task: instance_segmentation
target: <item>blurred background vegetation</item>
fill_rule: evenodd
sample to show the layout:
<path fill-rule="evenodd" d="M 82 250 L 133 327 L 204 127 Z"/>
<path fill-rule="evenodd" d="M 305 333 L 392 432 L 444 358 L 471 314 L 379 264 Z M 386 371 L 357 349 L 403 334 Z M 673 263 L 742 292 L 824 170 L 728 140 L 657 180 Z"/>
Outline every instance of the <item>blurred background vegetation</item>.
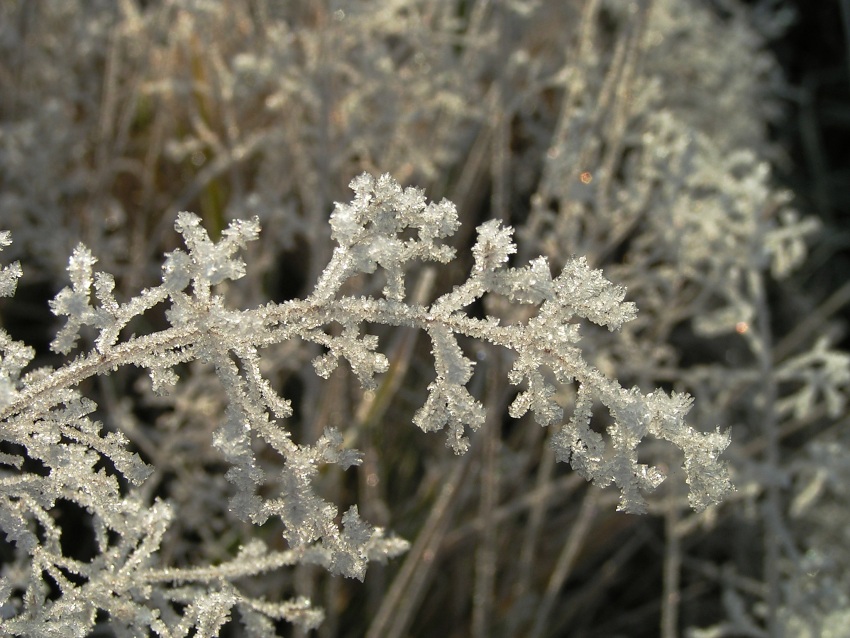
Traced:
<path fill-rule="evenodd" d="M 0 305 L 2 322 L 12 335 L 37 347 L 40 364 L 57 361 L 46 346 L 57 327 L 46 302 L 65 284 L 67 257 L 79 240 L 89 246 L 126 296 L 158 280 L 161 254 L 177 245 L 172 223 L 179 209 L 198 213 L 213 237 L 233 218 L 259 215 L 264 229 L 244 283 L 227 292 L 235 305 L 249 306 L 308 294 L 332 249 L 326 222 L 334 201 L 348 201 L 347 182 L 360 171 L 383 172 L 456 202 L 464 224 L 455 242 L 463 257 L 452 270 L 419 273 L 410 283 L 424 303 L 462 278 L 475 225 L 499 216 L 518 228 L 521 260 L 545 253 L 556 269 L 572 254 L 586 255 L 637 302 L 642 315 L 622 336 L 589 333 L 584 344 L 597 366 L 629 385 L 687 390 L 696 396 L 695 428 L 732 427 L 737 493 L 727 504 L 694 515 L 676 487 L 663 487 L 647 517 L 616 513 L 616 495 L 587 485 L 549 452 L 545 430 L 506 417 L 488 423 L 469 455 L 459 459 L 410 423 L 433 373 L 426 341 L 400 329 L 379 334 L 392 366 L 376 393 L 363 393 L 343 369 L 319 384 L 308 362 L 316 353 L 287 343 L 267 354 L 268 373 L 296 409 L 290 428 L 296 440 L 313 441 L 327 424 L 339 427 L 366 458 L 358 472 L 323 474 L 321 492 L 343 509 L 356 502 L 365 518 L 413 542 L 409 556 L 370 570 L 364 585 L 333 578 L 307 565 L 245 586 L 273 598 L 305 593 L 327 610 L 320 636 L 631 636 L 839 636 L 850 623 L 847 495 L 847 421 L 843 403 L 828 406 L 829 389 L 844 397 L 850 296 L 847 213 L 850 206 L 850 33 L 847 2 L 692 0 L 377 2 L 316 0 L 0 2 L 0 223 L 16 240 L 3 259 L 21 259 L 25 273 L 17 297 Z M 126 370 L 84 388 L 99 402 L 106 426 L 123 430 L 157 471 L 148 490 L 181 508 L 162 555 L 177 565 L 226 561 L 255 532 L 227 518 L 223 462 L 208 444 L 223 405 L 210 372 L 194 365 L 174 398 L 153 397 L 144 377 Z M 472 388 L 494 414 L 503 414 L 515 391 L 504 382 L 508 362 L 482 349 Z M 797 270 L 775 277 L 770 263 L 747 260 L 770 239 Z M 764 285 L 764 299 L 729 278 L 744 270 Z M 133 326 L 141 334 L 165 323 L 154 312 Z M 829 356 L 803 365 L 823 335 Z M 273 546 L 278 532 L 271 525 L 260 533 Z M 775 380 L 775 397 L 760 382 L 766 374 Z M 363 295 L 381 289 L 375 282 L 361 281 Z M 809 215 L 821 221 L 818 233 L 805 225 Z M 758 348 L 775 354 L 765 369 Z M 559 399 L 569 406 L 575 393 L 567 388 Z M 496 305 L 472 313 L 507 312 Z"/>

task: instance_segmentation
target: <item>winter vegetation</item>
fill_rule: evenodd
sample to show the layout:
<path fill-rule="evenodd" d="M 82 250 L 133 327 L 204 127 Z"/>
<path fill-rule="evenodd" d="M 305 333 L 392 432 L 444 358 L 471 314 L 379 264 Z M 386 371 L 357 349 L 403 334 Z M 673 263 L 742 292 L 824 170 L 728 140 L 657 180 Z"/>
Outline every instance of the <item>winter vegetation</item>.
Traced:
<path fill-rule="evenodd" d="M 836 302 L 804 289 L 796 275 L 826 236 L 817 217 L 799 213 L 770 171 L 779 154 L 766 133 L 782 116 L 784 81 L 766 47 L 794 18 L 783 3 L 681 0 L 393 0 L 235 0 L 14 0 L 0 4 L 0 454 L 0 636 L 39 636 L 607 637 L 840 636 L 850 623 L 846 414 L 850 356 L 836 346 L 844 328 L 833 317 Z"/>

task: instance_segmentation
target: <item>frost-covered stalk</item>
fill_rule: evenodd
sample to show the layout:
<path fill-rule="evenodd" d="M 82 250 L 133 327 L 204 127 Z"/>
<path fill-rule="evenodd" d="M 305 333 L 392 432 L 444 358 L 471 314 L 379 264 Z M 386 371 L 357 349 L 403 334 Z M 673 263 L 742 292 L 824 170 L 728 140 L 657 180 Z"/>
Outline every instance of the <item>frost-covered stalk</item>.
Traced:
<path fill-rule="evenodd" d="M 366 389 L 389 365 L 368 325 L 403 326 L 423 330 L 430 338 L 436 375 L 413 421 L 425 431 L 447 430 L 447 444 L 459 455 L 469 449 L 467 430 L 475 431 L 485 419 L 485 408 L 467 389 L 475 367 L 458 342 L 462 336 L 504 348 L 514 358 L 508 379 L 522 388 L 508 410 L 515 419 L 531 410 L 540 426 L 561 426 L 551 440 L 558 458 L 598 485 L 618 484 L 621 510 L 644 512 L 643 491 L 657 487 L 664 477 L 660 469 L 638 462 L 637 447 L 647 436 L 665 440 L 682 449 L 692 505 L 699 510 L 721 499 L 730 487 L 725 467 L 717 458 L 730 440 L 724 433 L 698 433 L 684 422 L 692 399 L 686 395 L 625 389 L 584 360 L 579 341 L 582 318 L 614 331 L 635 315 L 634 304 L 622 301 L 626 294 L 579 258 L 569 261 L 555 278 L 543 257 L 515 269 L 506 265 L 515 250 L 511 230 L 492 220 L 480 226 L 472 253 L 474 262 L 468 279 L 427 306 L 407 301 L 405 272 L 420 261 L 450 262 L 455 251 L 443 242 L 460 225 L 451 202 L 427 203 L 421 189 L 401 187 L 392 177 L 363 174 L 350 183 L 356 198 L 349 204 L 338 204 L 330 220 L 337 248 L 308 298 L 242 310 L 228 307 L 219 286 L 246 274 L 238 252 L 259 235 L 258 220 L 232 222 L 217 243 L 211 241 L 195 215 L 180 212 L 176 225 L 188 249 L 169 252 L 162 267 L 162 283 L 123 303 L 114 297 L 112 276 L 92 270 L 97 259 L 81 244 L 69 260 L 70 284 L 50 304 L 55 314 L 68 318 L 51 347 L 65 355 L 74 348 L 85 325 L 95 331 L 94 348 L 62 366 L 24 372 L 34 351 L 1 332 L 0 433 L 5 444 L 0 525 L 15 547 L 15 569 L 7 569 L 0 585 L 8 635 L 86 635 L 101 610 L 122 636 L 152 631 L 161 636 L 215 635 L 234 607 L 251 635 L 264 635 L 278 618 L 313 627 L 322 617 L 305 599 L 273 604 L 242 592 L 235 581 L 297 563 L 316 563 L 333 573 L 362 579 L 369 560 L 384 560 L 405 550 L 407 544 L 362 521 L 354 505 L 343 514 L 316 494 L 311 481 L 324 464 L 360 464 L 360 454 L 343 448 L 343 433 L 330 428 L 313 444 L 294 443 L 285 424 L 293 409 L 263 373 L 261 349 L 293 340 L 317 344 L 327 351 L 312 361 L 318 375 L 327 378 L 343 358 Z M 143 488 L 151 472 L 122 433 L 106 432 L 90 416 L 97 406 L 77 389 L 86 379 L 130 365 L 148 368 L 155 391 L 180 391 L 179 368 L 195 359 L 213 366 L 227 401 L 226 415 L 209 441 L 229 463 L 230 513 L 256 527 L 278 519 L 289 550 L 272 550 L 258 538 L 241 548 L 234 559 L 214 566 L 174 567 L 156 553 L 175 511 Z M 59 500 L 71 501 L 90 515 L 98 553 L 88 562 L 67 557 L 53 509 Z M 492 294 L 537 310 L 525 322 L 505 323 L 494 317 L 475 318 L 466 311 L 470 305 Z M 124 336 L 130 320 L 163 303 L 169 327 L 149 334 Z M 350 296 L 343 291 L 352 276 L 379 272 L 384 282 L 382 295 Z M 554 383 L 577 385 L 577 401 L 565 424 Z M 269 476 L 256 451 L 261 445 L 284 459 L 279 475 Z M 3 270 L 0 292 L 11 295 L 22 270 L 17 263 Z M 607 440 L 591 426 L 597 403 L 608 411 Z"/>

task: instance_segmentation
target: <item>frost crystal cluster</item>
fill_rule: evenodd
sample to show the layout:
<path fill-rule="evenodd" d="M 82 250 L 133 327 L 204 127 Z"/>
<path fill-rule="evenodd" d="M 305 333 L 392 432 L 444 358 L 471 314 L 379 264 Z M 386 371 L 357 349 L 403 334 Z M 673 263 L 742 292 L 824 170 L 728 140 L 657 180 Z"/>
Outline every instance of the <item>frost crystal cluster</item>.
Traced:
<path fill-rule="evenodd" d="M 585 361 L 580 346 L 580 319 L 614 330 L 635 316 L 634 304 L 623 301 L 625 293 L 577 257 L 553 278 L 545 257 L 518 268 L 506 265 L 516 251 L 511 229 L 491 220 L 478 228 L 470 277 L 426 306 L 409 301 L 404 285 L 407 268 L 421 261 L 450 262 L 455 251 L 443 242 L 459 227 L 455 206 L 448 201 L 428 204 L 421 189 L 401 187 L 392 177 L 363 174 L 350 183 L 356 198 L 349 204 L 338 204 L 330 220 L 337 245 L 311 296 L 243 311 L 229 307 L 219 287 L 246 274 L 240 253 L 260 232 L 257 220 L 232 222 L 214 243 L 193 213 L 180 213 L 175 225 L 187 247 L 169 252 L 162 267 L 162 283 L 122 303 L 114 297 L 112 276 L 94 269 L 96 258 L 81 244 L 69 259 L 70 286 L 58 293 L 50 308 L 67 321 L 50 346 L 59 353 L 71 353 L 87 325 L 95 347 L 56 369 L 41 368 L 22 375 L 34 352 L 2 332 L 2 439 L 11 453 L 3 453 L 2 528 L 16 549 L 15 570 L 6 569 L 2 582 L 7 633 L 30 636 L 45 632 L 85 635 L 101 610 L 128 633 L 148 628 L 161 635 L 210 634 L 228 619 L 231 606 L 257 636 L 280 617 L 311 628 L 322 616 L 302 599 L 272 605 L 244 594 L 232 581 L 299 562 L 320 564 L 334 574 L 363 579 L 369 560 L 385 560 L 404 551 L 408 544 L 366 524 L 352 505 L 337 523 L 338 509 L 315 493 L 311 480 L 326 464 L 359 465 L 360 454 L 343 446 L 343 433 L 330 428 L 313 444 L 295 444 L 285 424 L 293 409 L 263 374 L 261 349 L 295 340 L 321 345 L 326 352 L 312 360 L 318 375 L 328 377 L 342 358 L 365 387 L 373 389 L 389 365 L 369 325 L 409 327 L 424 331 L 430 337 L 436 375 L 413 421 L 425 431 L 446 430 L 449 446 L 459 455 L 469 448 L 468 430 L 477 430 L 486 420 L 484 405 L 467 388 L 476 367 L 458 341 L 470 337 L 511 351 L 510 382 L 523 387 L 509 407 L 513 419 L 531 411 L 540 426 L 559 426 L 564 418 L 555 383 L 578 385 L 577 400 L 571 417 L 551 440 L 556 456 L 599 485 L 618 484 L 622 510 L 644 512 L 643 490 L 655 489 L 664 478 L 660 469 L 638 462 L 637 447 L 646 436 L 666 440 L 683 450 L 692 503 L 698 510 L 721 499 L 730 487 L 726 470 L 717 457 L 730 441 L 725 434 L 699 434 L 684 422 L 692 399 L 686 395 L 625 389 Z M 262 527 L 271 517 L 280 521 L 288 549 L 274 552 L 259 539 L 241 548 L 233 560 L 214 566 L 174 568 L 157 551 L 173 517 L 180 513 L 144 490 L 152 469 L 141 460 L 123 433 L 106 431 L 92 416 L 98 407 L 78 389 L 88 379 L 130 365 L 149 369 L 153 389 L 162 393 L 180 382 L 179 368 L 195 360 L 213 366 L 226 399 L 225 413 L 210 441 L 230 467 L 225 474 L 233 488 L 228 507 L 237 519 Z M 63 550 L 63 530 L 51 512 L 59 500 L 70 501 L 90 514 L 98 555 L 89 562 L 69 558 Z M 466 309 L 492 294 L 535 309 L 526 321 L 506 325 L 494 317 L 474 318 Z M 121 338 L 130 320 L 164 303 L 169 328 Z M 385 283 L 381 294 L 354 297 L 345 293 L 345 282 L 361 274 L 380 276 Z M 259 443 L 284 459 L 278 476 L 268 476 L 254 452 Z M 595 403 L 609 413 L 608 440 L 591 426 Z M 2 272 L 2 292 L 11 295 L 21 271 L 17 262 Z M 174 602 L 184 605 L 182 615 L 168 609 Z M 51 583 L 62 589 L 58 599 L 51 595 Z M 276 494 L 264 497 L 263 488 L 272 485 Z"/>

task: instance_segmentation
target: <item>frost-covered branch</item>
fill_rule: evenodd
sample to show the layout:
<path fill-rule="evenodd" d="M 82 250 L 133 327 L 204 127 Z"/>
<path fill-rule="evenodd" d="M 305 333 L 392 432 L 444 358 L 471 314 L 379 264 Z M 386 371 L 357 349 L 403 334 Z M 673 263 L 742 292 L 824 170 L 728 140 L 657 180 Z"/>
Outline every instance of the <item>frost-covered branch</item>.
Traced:
<path fill-rule="evenodd" d="M 506 349 L 514 359 L 508 380 L 521 388 L 509 409 L 515 419 L 530 411 L 540 425 L 559 428 L 552 438 L 557 457 L 600 486 L 615 482 L 621 490 L 621 509 L 638 513 L 646 509 L 643 494 L 663 481 L 661 469 L 638 462 L 637 447 L 647 436 L 665 440 L 682 449 L 692 505 L 698 509 L 719 501 L 730 487 L 725 467 L 717 458 L 729 442 L 727 434 L 696 432 L 684 422 L 692 399 L 686 395 L 625 389 L 588 363 L 582 356 L 579 322 L 583 319 L 614 330 L 635 316 L 634 304 L 622 301 L 626 292 L 576 257 L 555 278 L 543 257 L 517 268 L 506 266 L 515 249 L 511 229 L 492 221 L 479 226 L 469 278 L 428 305 L 407 303 L 404 282 L 408 267 L 425 259 L 445 263 L 454 259 L 454 249 L 441 242 L 459 227 L 452 203 L 427 203 L 421 189 L 402 188 L 392 177 L 363 175 L 353 180 L 354 202 L 337 205 L 330 221 L 338 247 L 309 297 L 247 310 L 230 309 L 217 286 L 246 273 L 239 251 L 260 234 L 257 220 L 231 223 L 217 243 L 210 240 L 196 216 L 180 212 L 176 226 L 188 247 L 166 255 L 161 284 L 122 304 L 114 297 L 112 277 L 92 269 L 97 259 L 81 244 L 69 259 L 70 284 L 51 303 L 54 313 L 68 318 L 51 347 L 65 355 L 77 345 L 82 328 L 95 330 L 94 349 L 56 370 L 40 369 L 21 375 L 34 353 L 2 333 L 1 437 L 17 451 L 0 458 L 11 469 L 3 475 L 2 527 L 17 545 L 23 569 L 17 582 L 4 581 L 6 596 L 16 587 L 26 590 L 24 607 L 8 626 L 14 634 L 51 623 L 70 622 L 68 610 L 76 604 L 75 627 L 90 627 L 99 608 L 132 627 L 143 625 L 163 635 L 180 635 L 202 617 L 205 596 L 212 610 L 236 605 L 244 616 L 287 618 L 312 627 L 318 618 L 303 600 L 273 611 L 241 594 L 231 581 L 294 561 L 320 563 L 333 573 L 362 579 L 369 560 L 384 560 L 405 550 L 406 544 L 363 522 L 355 505 L 343 513 L 316 494 L 312 483 L 321 465 L 338 464 L 344 469 L 362 462 L 359 453 L 344 448 L 342 433 L 330 428 L 313 444 L 296 444 L 285 424 L 293 409 L 263 374 L 261 349 L 295 339 L 320 345 L 326 352 L 312 360 L 317 374 L 326 378 L 343 358 L 366 389 L 374 386 L 389 364 L 369 326 L 411 327 L 429 334 L 436 375 L 413 422 L 425 431 L 447 430 L 447 444 L 458 454 L 468 450 L 467 430 L 475 431 L 485 420 L 485 408 L 467 387 L 476 367 L 458 342 L 465 337 Z M 292 553 L 283 561 L 253 547 L 237 571 L 232 564 L 170 572 L 157 563 L 156 553 L 173 513 L 164 501 L 146 505 L 132 488 L 128 494 L 117 479 L 142 487 L 154 470 L 131 451 L 124 433 L 101 433 L 101 425 L 89 417 L 97 407 L 76 389 L 85 379 L 131 365 L 149 369 L 154 389 L 162 393 L 179 382 L 178 366 L 197 360 L 213 365 L 226 399 L 227 409 L 210 442 L 229 464 L 230 511 L 254 526 L 278 519 Z M 93 515 L 101 552 L 94 563 L 84 565 L 62 558 L 61 533 L 49 514 L 58 499 L 71 500 Z M 514 323 L 470 316 L 465 308 L 491 294 L 537 310 L 528 319 Z M 121 338 L 131 319 L 163 303 L 171 327 L 150 334 Z M 343 294 L 348 278 L 382 271 L 383 295 L 366 297 Z M 200 596 L 179 618 L 160 616 L 158 600 L 185 601 L 190 589 Z M 260 440 L 284 460 L 279 474 L 270 477 L 255 453 Z M 578 399 L 566 424 L 554 384 L 576 384 Z M 15 264 L 0 272 L 2 291 L 11 293 L 21 269 Z M 44 597 L 43 573 L 61 585 L 62 597 L 55 602 Z M 595 403 L 607 411 L 607 437 L 596 431 Z M 39 464 L 46 472 L 24 470 L 24 461 Z M 94 468 L 108 458 L 115 472 Z M 108 579 L 101 570 L 115 564 L 117 573 Z"/>

